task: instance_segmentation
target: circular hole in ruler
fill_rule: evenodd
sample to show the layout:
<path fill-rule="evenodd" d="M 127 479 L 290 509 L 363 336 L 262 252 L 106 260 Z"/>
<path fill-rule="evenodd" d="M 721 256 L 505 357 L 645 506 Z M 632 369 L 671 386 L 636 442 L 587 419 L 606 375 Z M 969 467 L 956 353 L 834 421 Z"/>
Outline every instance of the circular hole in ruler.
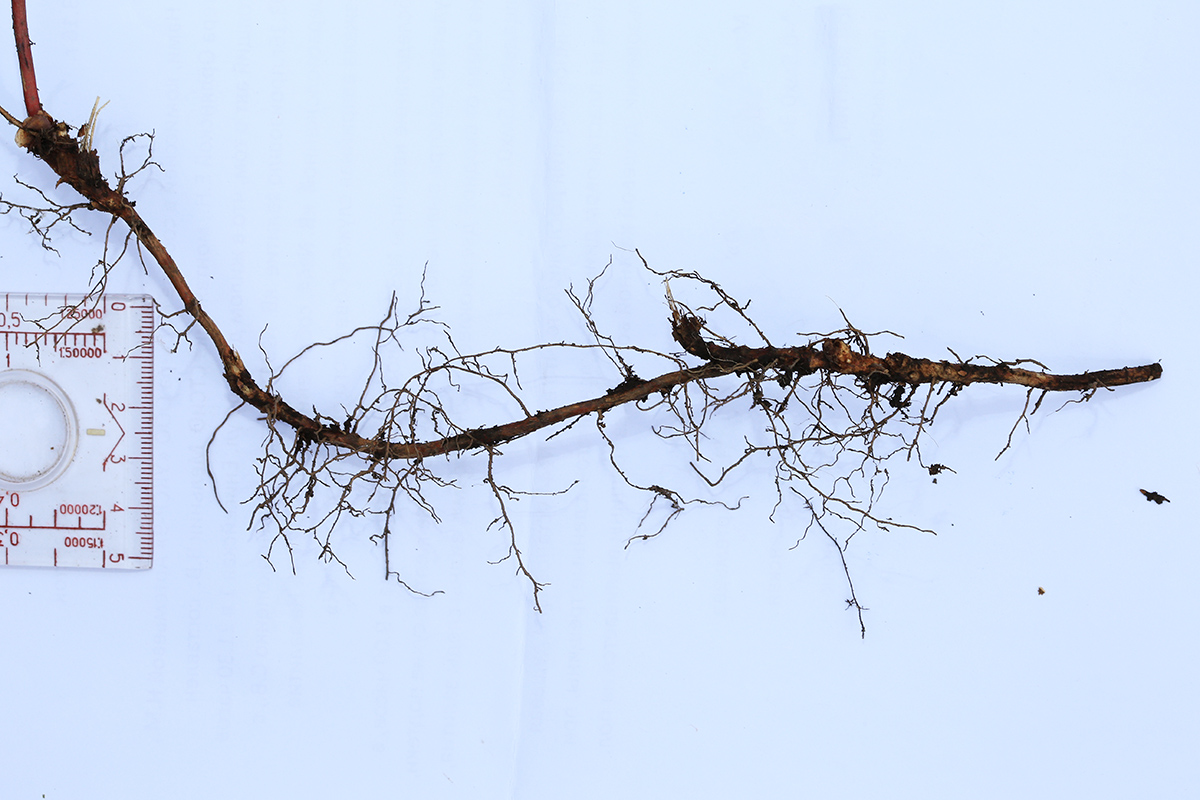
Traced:
<path fill-rule="evenodd" d="M 10 369 L 0 373 L 0 485 L 27 491 L 40 488 L 53 482 L 69 467 L 76 448 L 78 425 L 74 409 L 69 399 L 59 386 L 46 376 L 30 370 Z"/>

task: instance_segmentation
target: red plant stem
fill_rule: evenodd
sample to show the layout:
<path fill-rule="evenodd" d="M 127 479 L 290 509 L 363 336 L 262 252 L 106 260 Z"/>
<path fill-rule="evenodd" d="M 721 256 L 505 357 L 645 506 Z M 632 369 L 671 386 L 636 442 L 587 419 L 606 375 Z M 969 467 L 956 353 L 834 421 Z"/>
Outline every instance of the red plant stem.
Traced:
<path fill-rule="evenodd" d="M 12 0 L 13 25 L 27 117 L 37 117 L 42 111 L 36 80 L 32 54 L 32 44 L 29 34 L 25 0 Z"/>

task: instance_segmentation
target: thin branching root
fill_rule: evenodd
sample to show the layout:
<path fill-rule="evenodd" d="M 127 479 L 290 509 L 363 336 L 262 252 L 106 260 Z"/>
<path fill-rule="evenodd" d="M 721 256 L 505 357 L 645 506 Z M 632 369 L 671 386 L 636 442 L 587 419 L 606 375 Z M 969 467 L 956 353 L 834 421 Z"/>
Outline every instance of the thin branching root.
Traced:
<path fill-rule="evenodd" d="M 477 484 L 486 488 L 496 512 L 489 528 L 505 534 L 505 551 L 494 563 L 508 562 L 530 587 L 535 608 L 540 610 L 543 587 L 524 551 L 511 507 L 520 496 L 561 494 L 574 485 L 538 491 L 516 491 L 498 477 L 503 445 L 537 432 L 547 441 L 574 430 L 579 419 L 591 416 L 619 480 L 648 498 L 625 546 L 659 537 L 689 506 L 712 506 L 737 511 L 746 496 L 730 496 L 725 487 L 765 477 L 775 499 L 771 519 L 786 505 L 801 511 L 797 541 L 815 529 L 836 546 L 849 591 L 848 607 L 863 615 L 845 552 L 853 537 L 865 528 L 933 533 L 930 529 L 892 519 L 877 512 L 894 461 L 912 462 L 931 476 L 954 472 L 948 465 L 923 462 L 920 443 L 948 402 L 972 383 L 1013 383 L 1028 389 L 1010 436 L 1037 411 L 1046 392 L 1067 391 L 1089 397 L 1097 388 L 1153 379 L 1161 372 L 1157 365 L 1059 377 L 1033 361 L 924 360 L 897 353 L 875 355 L 871 344 L 892 332 L 866 332 L 849 322 L 829 333 L 808 334 L 805 345 L 773 346 L 742 304 L 715 282 L 691 272 L 656 272 L 641 264 L 664 281 L 671 349 L 627 345 L 605 332 L 595 308 L 601 275 L 589 281 L 585 293 L 566 292 L 582 320 L 586 340 L 463 353 L 433 311 L 422 282 L 415 307 L 405 315 L 393 296 L 380 322 L 309 347 L 269 374 L 264 392 L 279 393 L 288 370 L 322 350 L 359 340 L 370 355 L 365 380 L 336 414 L 312 413 L 321 428 L 360 437 L 372 444 L 357 450 L 282 424 L 277 416 L 267 415 L 264 453 L 257 463 L 259 484 L 251 502 L 253 524 L 272 533 L 272 552 L 294 559 L 293 538 L 300 533 L 311 540 L 318 559 L 346 567 L 335 551 L 334 533 L 347 518 L 373 519 L 373 540 L 384 547 L 385 573 L 417 592 L 401 576 L 391 546 L 402 508 L 418 510 L 440 522 L 433 497 L 442 490 L 463 488 L 461 467 L 446 456 L 475 453 L 483 457 Z M 591 399 L 546 410 L 521 385 L 520 374 L 526 362 L 562 350 L 603 354 L 612 373 Z M 641 412 L 651 431 L 698 482 L 689 489 L 668 485 L 640 462 L 632 470 L 608 430 L 608 416 L 623 405 Z M 462 396 L 495 396 L 512 422 L 489 426 L 473 425 L 462 410 Z M 406 355 L 418 370 L 394 384 L 392 366 Z M 744 430 L 738 442 L 721 433 L 727 426 Z"/>
<path fill-rule="evenodd" d="M 115 187 L 103 174 L 93 140 L 97 106 L 78 136 L 40 107 L 21 2 L 13 6 L 28 117 L 22 122 L 1 108 L 0 113 L 18 128 L 17 143 L 47 165 L 85 201 L 64 204 L 21 182 L 36 197 L 26 204 L 0 199 L 0 214 L 19 213 L 48 249 L 52 233 L 74 227 L 79 214 L 96 211 L 106 218 L 103 256 L 92 276 L 93 295 L 101 292 L 114 265 L 132 248 L 157 263 L 178 296 L 186 323 L 169 322 L 177 345 L 203 333 L 216 349 L 237 405 L 229 414 L 254 410 L 265 430 L 249 524 L 270 537 L 266 558 L 273 568 L 284 560 L 294 572 L 297 555 L 311 546 L 317 559 L 351 572 L 338 551 L 337 530 L 365 526 L 383 551 L 384 575 L 421 594 L 432 593 L 402 577 L 396 544 L 415 512 L 439 522 L 438 495 L 468 488 L 462 465 L 472 465 L 496 512 L 490 527 L 504 536 L 497 562 L 509 563 L 531 588 L 533 606 L 540 611 L 545 582 L 536 576 L 513 505 L 524 496 L 562 494 L 573 485 L 514 490 L 499 468 L 505 446 L 536 433 L 547 441 L 568 433 L 586 435 L 578 422 L 591 417 L 617 476 L 648 502 L 626 545 L 659 537 L 688 507 L 741 508 L 746 477 L 765 477 L 773 495 L 772 520 L 787 505 L 801 511 L 797 540 L 815 528 L 836 546 L 861 627 L 862 612 L 845 553 L 854 535 L 867 528 L 933 532 L 886 516 L 878 508 L 894 463 L 914 462 L 933 476 L 952 469 L 922 462 L 921 442 L 947 403 L 975 382 L 1024 386 L 1025 400 L 1004 448 L 1050 392 L 1074 393 L 1083 402 L 1102 389 L 1155 380 L 1163 373 L 1158 364 L 1065 375 L 1053 374 L 1037 361 L 981 358 L 934 360 L 871 350 L 888 331 L 866 332 L 843 317 L 844 327 L 825 333 L 799 334 L 802 344 L 776 345 L 739 299 L 697 272 L 647 270 L 662 280 L 667 307 L 660 343 L 653 347 L 624 342 L 605 330 L 595 306 L 609 265 L 580 291 L 567 290 L 585 333 L 582 341 L 462 351 L 437 319 L 422 282 L 415 304 L 406 311 L 393 295 L 379 321 L 309 347 L 276 368 L 260 343 L 267 378 L 257 380 L 190 289 L 184 274 L 128 197 L 129 180 L 154 167 L 150 134 L 128 137 L 121 143 Z M 360 380 L 339 405 L 306 411 L 294 399 L 305 387 L 289 384 L 299 362 L 311 363 L 332 348 L 349 346 L 369 356 Z M 523 386 L 520 375 L 534 360 L 560 356 L 604 356 L 611 368 L 585 400 L 548 404 Z M 626 458 L 608 427 L 616 408 L 637 411 L 674 462 Z M 464 398 L 491 397 L 485 416 Z"/>

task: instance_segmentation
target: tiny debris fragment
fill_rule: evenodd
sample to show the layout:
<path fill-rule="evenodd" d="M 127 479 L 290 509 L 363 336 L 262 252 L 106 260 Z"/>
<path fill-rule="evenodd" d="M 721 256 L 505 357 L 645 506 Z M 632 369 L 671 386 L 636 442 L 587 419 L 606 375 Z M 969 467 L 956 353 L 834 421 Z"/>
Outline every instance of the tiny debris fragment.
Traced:
<path fill-rule="evenodd" d="M 956 474 L 954 470 L 943 464 L 937 463 L 931 465 L 927 468 L 930 475 L 934 476 L 933 483 L 937 484 L 937 480 L 936 476 L 943 472 L 950 472 Z"/>
<path fill-rule="evenodd" d="M 1170 500 L 1164 496 L 1156 492 L 1143 489 L 1138 490 L 1146 497 L 1147 501 L 1151 501 L 1160 505 L 1165 502 L 1170 502 Z"/>

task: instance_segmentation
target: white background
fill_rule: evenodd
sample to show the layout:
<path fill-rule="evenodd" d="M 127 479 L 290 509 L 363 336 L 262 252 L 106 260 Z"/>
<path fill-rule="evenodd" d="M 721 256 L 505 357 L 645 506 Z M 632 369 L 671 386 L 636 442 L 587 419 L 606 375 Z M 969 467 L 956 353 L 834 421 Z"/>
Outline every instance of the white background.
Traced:
<path fill-rule="evenodd" d="M 660 285 L 639 269 L 635 247 L 658 269 L 698 269 L 746 300 L 775 341 L 842 326 L 839 308 L 863 328 L 899 331 L 910 355 L 1035 357 L 1063 373 L 1162 361 L 1165 378 L 1038 416 L 995 461 L 1025 396 L 1020 389 L 972 388 L 946 409 L 925 456 L 957 470 L 934 483 L 917 465 L 894 464 L 885 512 L 940 533 L 861 533 L 847 553 L 869 628 L 861 640 L 835 548 L 821 536 L 799 539 L 799 513 L 769 522 L 771 484 L 745 476 L 734 492 L 753 495 L 743 512 L 688 511 L 657 539 L 624 547 L 646 505 L 608 470 L 606 448 L 586 426 L 545 446 L 538 439 L 505 447 L 504 481 L 542 492 L 582 480 L 566 497 L 522 500 L 514 516 L 530 567 L 548 583 L 539 615 L 505 555 L 477 456 L 443 465 L 463 490 L 442 497 L 443 525 L 405 508 L 395 553 L 421 597 L 387 581 L 367 522 L 338 531 L 354 579 L 298 546 L 296 577 L 263 561 L 270 534 L 246 529 L 261 423 L 243 410 L 213 449 L 224 514 L 205 471 L 204 444 L 233 403 L 207 341 L 173 354 L 166 334 L 157 347 L 156 564 L 148 574 L 12 569 L 1 572 L 0 783 L 5 798 L 417 797 L 514 798 L 811 797 L 1189 797 L 1195 789 L 1198 433 L 1195 425 L 1199 10 L 1192 2 L 937 3 L 373 2 L 32 3 L 29 14 L 43 101 L 51 115 L 78 125 L 102 97 L 97 143 L 110 174 L 122 136 L 154 129 L 161 173 L 135 183 L 131 195 L 255 374 L 265 374 L 258 337 L 276 365 L 306 344 L 379 319 L 393 289 L 407 311 L 427 262 L 427 291 L 464 351 L 587 337 L 562 291 L 615 260 L 596 300 L 599 319 L 627 341 L 670 349 Z M 2 290 L 85 291 L 98 242 L 63 236 L 53 257 L 12 217 L 0 218 Z M 562 378 L 531 366 L 531 385 L 575 400 L 604 393 L 620 376 L 599 359 Z M 346 388 L 318 358 L 286 388 L 297 407 L 337 408 Z M 111 290 L 152 292 L 168 310 L 177 306 L 163 277 L 126 260 L 111 278 Z M 51 186 L 50 172 L 10 144 L 0 149 L 0 173 Z M 15 55 L 0 60 L 0 103 L 23 116 Z M 633 449 L 652 434 L 633 412 L 610 419 Z M 1148 504 L 1137 489 L 1160 490 L 1171 504 Z M 636 465 L 650 483 L 659 464 Z"/>

